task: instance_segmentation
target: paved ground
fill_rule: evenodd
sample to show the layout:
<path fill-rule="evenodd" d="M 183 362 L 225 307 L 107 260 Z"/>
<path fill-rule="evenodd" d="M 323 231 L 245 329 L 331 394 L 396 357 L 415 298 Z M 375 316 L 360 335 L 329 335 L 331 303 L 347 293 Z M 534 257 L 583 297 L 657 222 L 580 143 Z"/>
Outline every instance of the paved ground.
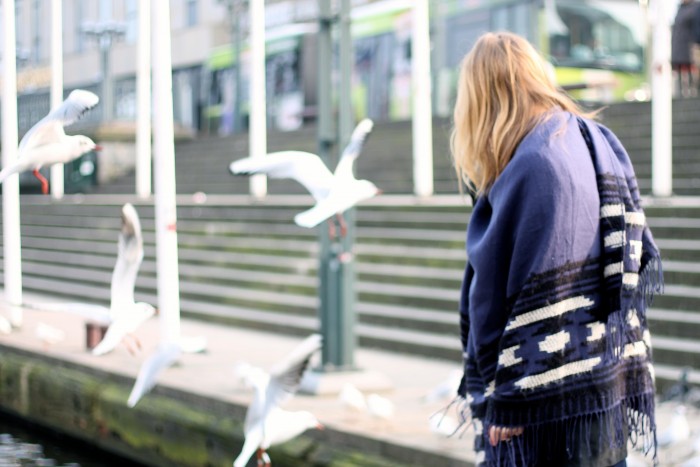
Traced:
<path fill-rule="evenodd" d="M 449 402 L 447 398 L 432 402 L 425 402 L 425 396 L 459 367 L 459 362 L 447 362 L 366 349 L 357 349 L 355 362 L 361 368 L 381 373 L 391 381 L 393 388 L 380 394 L 393 402 L 396 414 L 389 420 L 376 419 L 368 414 L 349 411 L 335 396 L 298 395 L 289 402 L 289 409 L 306 409 L 315 413 L 321 422 L 337 431 L 358 433 L 380 439 L 399 448 L 403 446 L 441 452 L 453 459 L 452 465 L 470 465 L 473 460 L 471 429 L 461 437 L 447 437 L 432 432 L 428 420 Z M 185 355 L 180 364 L 165 371 L 159 379 L 159 384 L 209 397 L 245 404 L 250 401 L 251 393 L 235 378 L 234 368 L 237 362 L 245 362 L 268 368 L 295 346 L 302 339 L 182 319 L 182 336 L 206 336 L 208 340 L 208 353 Z M 143 353 L 131 356 L 123 345 L 104 357 L 94 357 L 85 350 L 84 319 L 70 314 L 45 312 L 26 309 L 22 328 L 9 335 L 0 335 L 0 343 L 39 353 L 46 352 L 55 357 L 135 378 L 142 362 L 158 344 L 159 322 L 156 318 L 144 324 L 137 334 L 143 344 Z M 692 439 L 700 439 L 700 410 L 690 407 L 686 412 L 692 434 L 691 439 L 677 443 L 660 453 L 661 465 L 679 465 L 679 461 L 700 455 L 700 445 L 694 455 Z M 37 337 L 36 330 L 40 322 L 64 331 L 65 339 L 48 346 Z M 675 404 L 663 404 L 658 409 L 659 433 L 664 432 L 671 422 Z M 648 465 L 637 453 L 631 452 L 629 466 Z M 48 300 L 25 294 L 25 302 Z M 6 307 L 0 304 L 0 313 L 7 315 Z"/>

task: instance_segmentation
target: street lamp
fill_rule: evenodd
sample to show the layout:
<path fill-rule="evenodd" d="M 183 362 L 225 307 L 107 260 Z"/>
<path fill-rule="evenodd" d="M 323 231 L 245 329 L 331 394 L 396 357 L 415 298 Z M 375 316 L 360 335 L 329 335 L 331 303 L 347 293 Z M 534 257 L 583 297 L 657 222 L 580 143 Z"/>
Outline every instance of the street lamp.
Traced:
<path fill-rule="evenodd" d="M 233 57 L 235 61 L 234 68 L 234 101 L 232 129 L 234 133 L 242 132 L 243 127 L 241 113 L 242 88 L 241 83 L 242 78 L 241 67 L 242 37 L 242 28 L 240 19 L 247 7 L 247 0 L 227 0 L 227 6 L 230 22 L 231 29 L 230 34 L 233 47 Z"/>
<path fill-rule="evenodd" d="M 107 122 L 112 120 L 113 112 L 113 86 L 112 77 L 110 72 L 109 51 L 113 42 L 123 37 L 127 31 L 124 23 L 111 20 L 108 21 L 90 22 L 83 23 L 81 30 L 84 35 L 97 41 L 100 49 L 101 57 L 102 96 L 103 122 Z"/>

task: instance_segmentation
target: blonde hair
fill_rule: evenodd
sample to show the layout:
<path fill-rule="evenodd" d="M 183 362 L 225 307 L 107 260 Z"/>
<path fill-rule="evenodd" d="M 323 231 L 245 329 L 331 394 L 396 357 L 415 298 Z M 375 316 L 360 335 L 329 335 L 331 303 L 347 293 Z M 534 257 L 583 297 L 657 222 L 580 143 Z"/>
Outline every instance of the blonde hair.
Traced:
<path fill-rule="evenodd" d="M 483 34 L 461 62 L 454 116 L 454 125 L 451 137 L 451 147 L 454 164 L 459 179 L 463 181 L 479 195 L 486 193 L 507 165 L 521 140 L 537 123 L 546 119 L 549 111 L 558 107 L 577 115 L 588 116 L 592 115 L 582 111 L 574 101 L 556 88 L 551 71 L 533 47 L 526 39 L 508 32 Z"/>

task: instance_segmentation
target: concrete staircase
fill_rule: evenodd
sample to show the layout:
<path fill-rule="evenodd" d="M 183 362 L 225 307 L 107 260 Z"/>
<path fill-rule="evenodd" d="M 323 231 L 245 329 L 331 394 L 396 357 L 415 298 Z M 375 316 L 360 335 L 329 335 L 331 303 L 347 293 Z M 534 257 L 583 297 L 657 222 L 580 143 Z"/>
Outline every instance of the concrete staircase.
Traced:
<path fill-rule="evenodd" d="M 700 98 L 689 98 L 673 100 L 672 128 L 673 134 L 673 190 L 676 195 L 700 196 Z M 650 193 L 651 189 L 651 107 L 649 102 L 630 102 L 615 104 L 605 109 L 601 115 L 601 121 L 615 132 L 629 153 L 632 159 L 642 193 Z"/>
<path fill-rule="evenodd" d="M 211 196 L 200 205 L 189 196 L 181 195 L 178 200 L 178 228 L 181 306 L 184 315 L 239 326 L 300 335 L 317 329 L 317 232 L 294 226 L 292 216 L 307 207 L 311 200 L 307 195 L 275 197 L 253 204 L 247 196 Z M 441 197 L 422 203 L 405 196 L 381 196 L 357 209 L 357 239 L 355 247 L 358 297 L 356 331 L 360 344 L 460 362 L 457 304 L 465 259 L 464 240 L 470 209 L 460 196 Z M 140 203 L 131 196 L 68 196 L 58 203 L 42 196 L 26 195 L 21 198 L 22 253 L 25 290 L 75 300 L 108 303 L 109 283 L 116 256 L 120 206 L 127 201 L 134 202 L 142 220 L 147 253 L 137 281 L 137 299 L 156 302 L 154 211 L 151 203 Z M 700 272 L 700 203 L 691 206 L 661 205 L 646 208 L 649 221 L 663 253 L 667 292 L 656 299 L 649 314 L 659 381 L 664 385 L 675 378 L 685 365 L 695 369 L 690 378 L 700 385 Z"/>
<path fill-rule="evenodd" d="M 233 178 L 228 171 L 229 162 L 249 155 L 247 134 L 225 137 L 208 137 L 176 144 L 177 192 L 190 194 L 200 191 L 209 194 L 246 194 L 249 186 L 244 180 Z M 411 122 L 399 122 L 377 123 L 362 155 L 356 162 L 356 176 L 373 180 L 386 194 L 412 194 L 412 137 Z M 673 165 L 674 193 L 678 195 L 700 195 L 700 98 L 674 100 L 673 124 L 674 161 Z M 600 114 L 601 121 L 615 132 L 628 150 L 638 176 L 641 191 L 647 195 L 651 189 L 651 111 L 649 102 L 635 102 L 611 105 Z M 435 119 L 433 128 L 434 174 L 435 192 L 439 194 L 458 194 L 458 183 L 452 167 L 449 145 L 451 122 L 447 119 Z M 299 150 L 317 152 L 316 127 L 306 127 L 296 132 L 270 132 L 268 136 L 268 151 Z M 92 193 L 134 193 L 134 174 L 132 173 L 107 185 L 94 187 Z M 291 181 L 277 180 L 268 185 L 271 194 L 304 193 L 303 188 Z"/>

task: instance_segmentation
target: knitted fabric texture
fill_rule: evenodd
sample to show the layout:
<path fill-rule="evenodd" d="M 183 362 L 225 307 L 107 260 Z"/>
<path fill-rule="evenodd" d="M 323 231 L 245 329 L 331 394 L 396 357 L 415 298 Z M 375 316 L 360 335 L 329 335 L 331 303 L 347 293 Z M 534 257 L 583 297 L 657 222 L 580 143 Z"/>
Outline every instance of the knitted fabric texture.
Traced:
<path fill-rule="evenodd" d="M 552 451 L 551 438 L 542 446 L 544 433 L 556 433 L 558 449 L 571 459 L 599 456 L 609 449 L 624 449 L 628 437 L 655 455 L 654 382 L 646 309 L 653 295 L 663 287 L 659 253 L 646 223 L 630 158 L 616 137 L 604 126 L 560 111 L 552 113 L 521 141 L 512 159 L 487 194 L 475 203 L 468 229 L 467 248 L 469 263 L 465 271 L 460 309 L 465 371 L 456 404 L 464 422 L 475 420 L 478 460 L 485 465 L 536 465 Z M 524 433 L 492 448 L 488 442 L 488 427 L 524 427 Z"/>

